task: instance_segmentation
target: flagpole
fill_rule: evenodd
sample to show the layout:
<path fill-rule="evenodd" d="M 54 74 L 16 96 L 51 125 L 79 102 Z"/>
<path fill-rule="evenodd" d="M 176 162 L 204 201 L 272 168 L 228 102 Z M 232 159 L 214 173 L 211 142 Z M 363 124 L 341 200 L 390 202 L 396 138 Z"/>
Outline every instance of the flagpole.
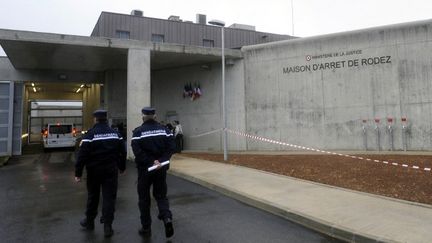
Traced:
<path fill-rule="evenodd" d="M 221 45 L 222 65 L 221 70 L 222 68 L 222 79 L 221 77 L 222 83 L 222 115 L 222 140 L 223 144 L 222 145 L 223 147 L 224 161 L 228 161 L 227 142 L 227 123 L 226 108 L 226 104 L 225 83 L 225 53 L 224 48 L 225 50 L 224 35 L 224 30 L 225 22 L 218 20 L 212 20 L 208 22 L 209 24 L 214 25 L 221 27 Z"/>
<path fill-rule="evenodd" d="M 224 157 L 224 161 L 227 161 L 228 159 L 227 146 L 227 130 L 226 132 L 227 126 L 226 106 L 225 81 L 225 66 L 224 39 L 224 27 L 223 25 L 221 29 L 222 35 L 222 93 L 223 107 L 223 111 L 222 113 L 224 125 L 223 133 L 223 137 Z"/>

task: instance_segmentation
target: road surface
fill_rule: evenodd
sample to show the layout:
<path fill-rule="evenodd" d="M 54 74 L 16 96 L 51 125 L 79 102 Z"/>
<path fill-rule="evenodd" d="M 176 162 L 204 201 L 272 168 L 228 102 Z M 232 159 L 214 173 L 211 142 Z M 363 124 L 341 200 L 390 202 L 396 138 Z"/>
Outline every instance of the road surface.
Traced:
<path fill-rule="evenodd" d="M 152 209 L 153 221 L 151 238 L 144 239 L 138 235 L 139 224 L 139 213 L 137 204 L 136 183 L 137 172 L 132 163 L 128 163 L 127 174 L 119 177 L 119 188 L 116 213 L 113 225 L 115 233 L 111 239 L 106 240 L 103 236 L 103 225 L 97 224 L 94 232 L 86 232 L 79 227 L 79 220 L 84 217 L 84 210 L 86 199 L 85 182 L 77 184 L 73 179 L 74 152 L 68 151 L 53 151 L 49 153 L 30 154 L 13 158 L 8 165 L 0 168 L 0 190 L 3 194 L 0 198 L 0 242 L 147 242 L 305 242 L 339 242 L 332 239 L 276 216 L 249 206 L 220 194 L 174 176 L 168 176 L 169 198 L 174 217 L 175 234 L 171 239 L 167 240 L 164 235 L 163 225 L 157 218 L 156 202 L 152 200 Z"/>

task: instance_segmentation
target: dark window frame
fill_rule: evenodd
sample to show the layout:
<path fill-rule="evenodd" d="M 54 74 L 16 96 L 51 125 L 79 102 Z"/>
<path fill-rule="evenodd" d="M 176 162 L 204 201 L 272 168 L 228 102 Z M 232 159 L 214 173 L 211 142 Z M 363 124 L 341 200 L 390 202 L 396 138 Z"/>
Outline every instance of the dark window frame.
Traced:
<path fill-rule="evenodd" d="M 203 39 L 203 43 L 202 41 L 204 47 L 215 47 L 215 45 L 214 40 L 208 39 Z M 211 45 L 208 45 L 209 44 Z"/>
<path fill-rule="evenodd" d="M 165 35 L 161 34 L 156 34 L 152 33 L 151 36 L 151 40 L 152 42 L 163 43 L 165 42 Z M 159 39 L 156 39 L 157 38 Z"/>
<path fill-rule="evenodd" d="M 116 30 L 116 38 L 123 39 L 130 39 L 130 31 L 120 30 Z"/>

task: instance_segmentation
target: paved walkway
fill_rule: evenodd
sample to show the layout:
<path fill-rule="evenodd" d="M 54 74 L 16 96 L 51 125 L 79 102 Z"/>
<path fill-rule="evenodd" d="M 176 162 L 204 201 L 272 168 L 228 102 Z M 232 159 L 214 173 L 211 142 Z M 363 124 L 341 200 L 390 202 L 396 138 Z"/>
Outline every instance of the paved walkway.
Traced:
<path fill-rule="evenodd" d="M 324 185 L 243 167 L 189 158 L 177 155 L 172 160 L 170 173 L 184 178 L 228 195 L 253 206 L 266 210 L 301 224 L 337 238 L 355 242 L 432 242 L 432 206 L 408 202 Z"/>

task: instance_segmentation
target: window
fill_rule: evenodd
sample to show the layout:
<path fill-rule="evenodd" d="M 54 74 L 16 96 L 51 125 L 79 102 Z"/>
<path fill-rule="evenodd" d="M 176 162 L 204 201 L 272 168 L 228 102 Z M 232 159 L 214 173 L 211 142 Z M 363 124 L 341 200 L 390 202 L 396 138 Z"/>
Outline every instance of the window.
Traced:
<path fill-rule="evenodd" d="M 72 125 L 56 125 L 58 126 L 53 125 L 49 127 L 49 133 L 52 134 L 64 134 L 71 133 L 72 131 Z"/>
<path fill-rule="evenodd" d="M 130 39 L 130 33 L 129 31 L 125 31 L 117 30 L 116 33 L 116 37 L 122 39 Z"/>
<path fill-rule="evenodd" d="M 204 39 L 203 40 L 203 46 L 206 47 L 214 47 L 214 40 Z"/>
<path fill-rule="evenodd" d="M 152 42 L 162 42 L 163 44 L 164 40 L 164 35 L 160 34 L 152 34 L 151 39 Z"/>

